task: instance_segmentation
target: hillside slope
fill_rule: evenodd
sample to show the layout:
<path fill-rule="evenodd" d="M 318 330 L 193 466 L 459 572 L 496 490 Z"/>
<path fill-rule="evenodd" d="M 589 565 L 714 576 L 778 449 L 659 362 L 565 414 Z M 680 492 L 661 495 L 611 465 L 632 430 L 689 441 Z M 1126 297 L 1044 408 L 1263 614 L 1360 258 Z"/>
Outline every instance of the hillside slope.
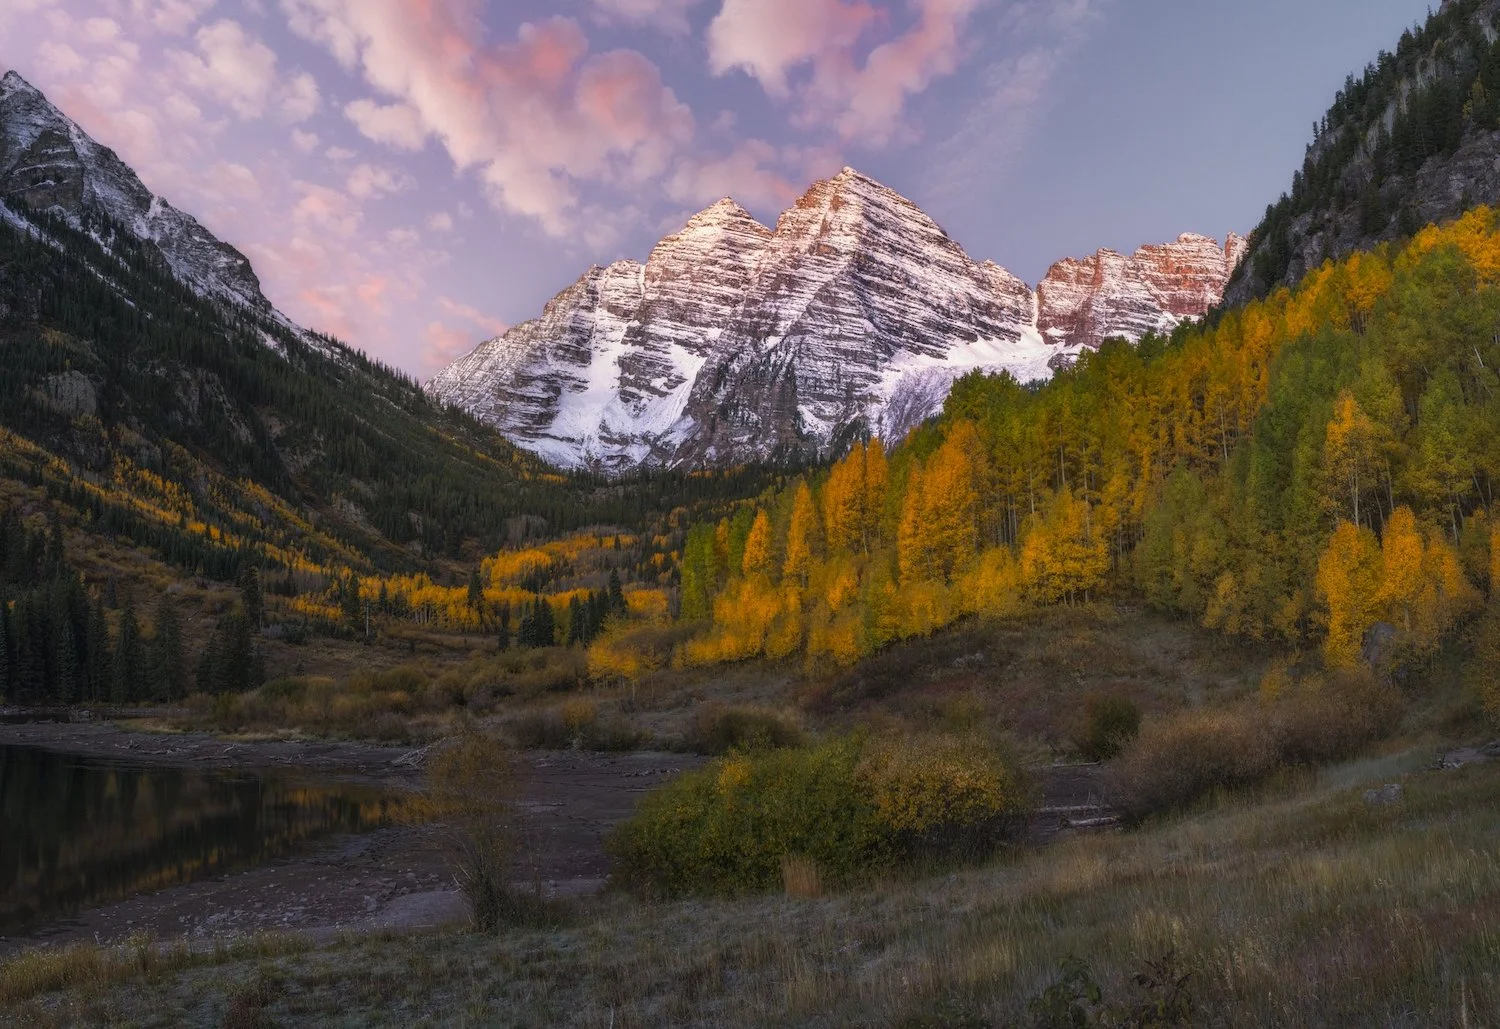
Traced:
<path fill-rule="evenodd" d="M 1252 235 L 1249 252 L 1226 291 L 1226 305 L 1238 306 L 1279 286 L 1291 286 L 1325 261 L 1413 235 L 1423 226 L 1453 219 L 1476 205 L 1500 203 L 1500 3 L 1495 0 L 1447 0 L 1420 29 L 1406 32 L 1393 52 L 1382 52 L 1357 79 L 1351 75 L 1322 121 L 1288 192 L 1272 205 Z"/>

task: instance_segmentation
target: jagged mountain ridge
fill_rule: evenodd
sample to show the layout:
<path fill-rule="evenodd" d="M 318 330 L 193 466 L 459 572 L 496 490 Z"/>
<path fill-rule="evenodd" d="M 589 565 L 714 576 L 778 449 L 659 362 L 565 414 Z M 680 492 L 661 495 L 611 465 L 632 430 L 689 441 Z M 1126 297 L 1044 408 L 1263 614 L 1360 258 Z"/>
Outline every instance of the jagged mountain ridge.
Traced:
<path fill-rule="evenodd" d="M 644 464 L 684 466 L 766 461 L 835 449 L 867 432 L 895 439 L 939 409 L 955 378 L 973 369 L 1007 370 L 1024 381 L 1048 377 L 1056 366 L 1113 336 L 1139 339 L 1205 313 L 1220 302 L 1224 285 L 1243 252 L 1243 241 L 1232 235 L 1225 246 L 1193 234 L 1125 256 L 1105 250 L 1084 261 L 1060 261 L 1036 291 L 994 262 L 976 262 L 913 202 L 868 177 L 848 169 L 814 186 L 769 229 L 729 198 L 712 205 L 655 248 L 645 263 L 626 261 L 591 270 L 547 304 L 542 316 L 482 344 L 428 382 L 429 393 L 494 425 L 515 442 L 564 467 L 599 466 L 616 472 Z"/>
<path fill-rule="evenodd" d="M 0 78 L 0 215 L 18 224 L 29 223 L 27 211 L 58 212 L 77 228 L 100 214 L 156 249 L 176 277 L 200 296 L 229 304 L 294 333 L 305 344 L 324 350 L 326 344 L 277 310 L 265 296 L 250 262 L 240 251 L 217 238 L 197 221 L 147 188 L 135 172 L 109 148 L 97 142 L 20 75 L 12 70 Z"/>

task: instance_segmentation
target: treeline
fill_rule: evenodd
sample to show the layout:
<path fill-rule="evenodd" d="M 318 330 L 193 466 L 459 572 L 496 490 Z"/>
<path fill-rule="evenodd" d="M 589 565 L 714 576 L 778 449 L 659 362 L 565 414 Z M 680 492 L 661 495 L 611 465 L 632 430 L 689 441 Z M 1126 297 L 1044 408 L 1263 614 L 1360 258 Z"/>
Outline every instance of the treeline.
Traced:
<path fill-rule="evenodd" d="M 1399 183 L 1433 157 L 1451 155 L 1473 134 L 1500 129 L 1500 40 L 1481 26 L 1481 0 L 1455 0 L 1431 15 L 1422 27 L 1404 33 L 1394 53 L 1382 52 L 1357 79 L 1351 75 L 1326 116 L 1314 126 L 1314 140 L 1289 192 L 1270 207 L 1252 236 L 1252 257 L 1236 274 L 1250 276 L 1260 296 L 1286 281 L 1294 255 L 1293 235 L 1301 218 L 1326 218 L 1338 211 L 1358 211 L 1360 233 L 1379 238 L 1395 223 L 1398 236 L 1408 238 L 1421 228 L 1422 222 Z"/>
<path fill-rule="evenodd" d="M 256 636 L 260 614 L 258 577 L 252 572 L 242 579 L 242 603 L 219 620 L 196 661 L 189 656 L 177 606 L 169 592 L 155 597 L 148 625 L 143 625 L 131 593 L 112 582 L 91 590 L 68 564 L 61 520 L 54 514 L 46 528 L 33 528 L 11 508 L 0 514 L 0 700 L 15 705 L 125 704 L 180 701 L 193 689 L 214 694 L 245 691 L 258 686 L 264 677 Z"/>
<path fill-rule="evenodd" d="M 1025 604 L 1068 603 L 1110 592 L 1135 595 L 1235 636 L 1322 645 L 1331 665 L 1352 664 L 1381 622 L 1385 651 L 1420 661 L 1500 587 L 1500 555 L 1494 489 L 1500 470 L 1500 234 L 1493 212 L 1482 208 L 1452 225 L 1424 230 L 1401 252 L 1385 249 L 1321 268 L 1298 287 L 1228 314 L 1217 324 L 1130 346 L 1113 341 L 1040 389 L 1023 387 L 1008 376 L 970 375 L 957 384 L 941 417 L 888 453 L 879 441 L 721 521 L 694 526 L 682 558 L 681 612 L 704 627 L 678 656 L 696 664 L 788 655 L 849 662 L 892 640 L 930 631 L 970 612 L 1004 612 Z"/>

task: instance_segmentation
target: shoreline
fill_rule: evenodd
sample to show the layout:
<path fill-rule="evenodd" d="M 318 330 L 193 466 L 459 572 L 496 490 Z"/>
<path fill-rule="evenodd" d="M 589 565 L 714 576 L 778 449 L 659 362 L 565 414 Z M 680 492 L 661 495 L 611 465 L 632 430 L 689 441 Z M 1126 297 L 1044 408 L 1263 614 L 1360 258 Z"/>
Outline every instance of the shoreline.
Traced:
<path fill-rule="evenodd" d="M 164 942 L 206 942 L 262 933 L 302 934 L 319 943 L 347 933 L 424 930 L 461 924 L 468 917 L 463 899 L 453 882 L 452 845 L 443 825 L 391 825 L 355 835 L 326 836 L 297 851 L 238 872 L 206 878 L 96 906 L 43 923 L 25 934 L 0 939 L 0 956 L 35 947 L 81 942 L 117 943 L 144 932 Z M 690 755 L 643 753 L 529 752 L 520 754 L 518 772 L 516 882 L 539 882 L 548 897 L 575 898 L 596 895 L 606 887 L 610 868 L 603 842 L 612 828 L 631 814 L 640 795 L 704 760 Z M 231 771 L 333 780 L 406 792 L 421 790 L 420 748 L 314 740 L 284 739 L 233 741 L 203 733 L 145 732 L 103 722 L 32 722 L 0 724 L 0 745 L 30 746 L 100 760 L 208 771 Z"/>

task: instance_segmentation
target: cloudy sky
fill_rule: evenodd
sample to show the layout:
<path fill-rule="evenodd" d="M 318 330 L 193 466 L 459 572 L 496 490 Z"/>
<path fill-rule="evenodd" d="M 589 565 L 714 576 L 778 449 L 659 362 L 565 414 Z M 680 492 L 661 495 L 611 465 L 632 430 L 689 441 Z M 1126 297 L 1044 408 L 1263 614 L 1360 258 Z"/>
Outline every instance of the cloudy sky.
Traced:
<path fill-rule="evenodd" d="M 0 0 L 0 67 L 18 71 L 136 168 L 148 184 L 250 255 L 272 300 L 296 320 L 330 332 L 422 378 L 505 326 L 532 316 L 589 264 L 648 254 L 651 244 L 711 201 L 731 194 L 768 223 L 813 180 L 852 164 L 918 201 L 976 257 L 994 259 L 1034 283 L 1054 260 L 1108 246 L 1123 250 L 1186 232 L 1246 232 L 1289 181 L 1313 125 L 1343 80 L 1427 12 L 1424 0 L 803 0 Z"/>

